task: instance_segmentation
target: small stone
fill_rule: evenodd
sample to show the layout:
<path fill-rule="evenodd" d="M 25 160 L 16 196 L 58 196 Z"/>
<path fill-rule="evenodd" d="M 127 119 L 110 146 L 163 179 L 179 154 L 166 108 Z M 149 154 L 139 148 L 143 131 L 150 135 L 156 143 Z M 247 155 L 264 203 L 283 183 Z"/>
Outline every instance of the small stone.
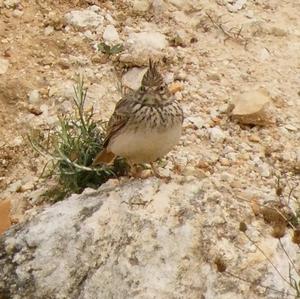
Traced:
<path fill-rule="evenodd" d="M 174 79 L 174 73 L 168 72 L 167 71 L 164 75 L 164 81 L 166 84 L 170 84 L 173 83 Z"/>
<path fill-rule="evenodd" d="M 23 15 L 23 11 L 17 9 L 13 11 L 12 15 L 15 17 L 21 17 Z"/>
<path fill-rule="evenodd" d="M 136 90 L 141 86 L 141 82 L 144 75 L 147 70 L 147 68 L 139 68 L 135 67 L 131 69 L 122 77 L 122 85 L 129 88 L 133 90 Z"/>
<path fill-rule="evenodd" d="M 92 63 L 96 63 L 103 64 L 107 63 L 109 59 L 107 55 L 103 55 L 102 53 L 100 54 L 98 53 L 94 55 L 94 57 L 93 55 L 91 59 Z"/>
<path fill-rule="evenodd" d="M 28 97 L 29 103 L 34 104 L 38 103 L 40 99 L 39 91 L 37 90 L 32 90 L 28 95 Z"/>
<path fill-rule="evenodd" d="M 47 18 L 47 26 L 51 26 L 56 30 L 61 30 L 66 24 L 66 19 L 61 16 L 61 15 L 54 12 L 55 11 L 50 11 Z"/>
<path fill-rule="evenodd" d="M 149 49 L 161 50 L 167 47 L 168 43 L 165 36 L 166 35 L 164 35 L 158 32 L 150 31 L 149 32 L 145 32 L 133 33 L 130 34 L 127 42 L 133 46 L 138 48 L 139 47 L 143 49 Z"/>
<path fill-rule="evenodd" d="M 246 124 L 260 125 L 263 126 L 274 122 L 271 106 L 271 99 L 267 92 L 261 89 L 260 90 L 250 91 L 242 94 L 234 99 L 231 104 L 231 108 L 234 107 L 231 112 L 232 118 L 237 120 L 239 123 Z"/>
<path fill-rule="evenodd" d="M 223 181 L 229 182 L 229 183 L 233 181 L 234 181 L 235 177 L 232 175 L 226 172 L 223 172 L 220 176 L 220 180 Z"/>
<path fill-rule="evenodd" d="M 20 136 L 16 136 L 12 141 L 10 144 L 12 146 L 19 146 L 23 144 L 23 138 Z"/>
<path fill-rule="evenodd" d="M 34 183 L 35 182 L 30 181 L 21 186 L 20 191 L 21 192 L 30 191 L 28 190 L 33 190 L 35 186 Z"/>
<path fill-rule="evenodd" d="M 259 57 L 260 61 L 263 61 L 261 62 L 268 60 L 270 57 L 270 53 L 266 48 L 262 48 L 264 49 L 261 49 L 259 53 Z"/>
<path fill-rule="evenodd" d="M 5 242 L 5 250 L 8 255 L 11 255 L 13 252 L 16 246 L 16 239 L 15 239 L 12 237 L 8 238 Z M 1 235 L 1 231 L 0 233 Z"/>
<path fill-rule="evenodd" d="M 91 40 L 94 40 L 95 36 L 90 30 L 88 30 L 83 33 L 85 37 Z"/>
<path fill-rule="evenodd" d="M 41 109 L 32 105 L 29 105 L 28 110 L 29 112 L 37 116 L 42 114 L 43 113 Z"/>
<path fill-rule="evenodd" d="M 226 136 L 226 135 L 217 125 L 216 127 L 210 128 L 208 129 L 211 141 L 216 142 L 223 142 L 225 140 Z"/>
<path fill-rule="evenodd" d="M 189 118 L 188 116 L 186 120 L 190 122 L 195 125 L 198 129 L 202 129 L 200 128 L 204 127 L 205 123 L 205 120 L 199 116 L 190 116 Z"/>
<path fill-rule="evenodd" d="M 290 124 L 284 126 L 287 130 L 296 132 L 297 131 L 299 130 L 294 126 Z"/>
<path fill-rule="evenodd" d="M 198 167 L 196 168 L 191 166 L 187 166 L 184 170 L 182 174 L 183 175 L 187 177 L 188 177 L 205 178 L 206 176 L 205 172 Z"/>
<path fill-rule="evenodd" d="M 1 58 L 0 59 L 0 74 L 5 74 L 7 72 L 9 65 L 9 61 L 5 59 Z"/>
<path fill-rule="evenodd" d="M 135 12 L 145 12 L 149 10 L 151 3 L 149 0 L 133 0 L 132 3 L 132 7 Z"/>
<path fill-rule="evenodd" d="M 246 0 L 236 0 L 233 5 L 229 3 L 226 4 L 227 9 L 231 12 L 237 12 L 237 11 L 242 9 L 246 3 L 248 1 Z"/>
<path fill-rule="evenodd" d="M 219 74 L 215 73 L 209 73 L 211 74 L 207 74 L 207 80 L 212 81 L 220 81 L 221 79 Z"/>
<path fill-rule="evenodd" d="M 6 8 L 13 8 L 17 6 L 19 4 L 20 0 L 4 0 L 4 4 Z"/>
<path fill-rule="evenodd" d="M 263 163 L 259 165 L 258 168 L 259 172 L 262 177 L 269 177 L 270 175 L 270 169 L 268 164 L 267 163 Z"/>
<path fill-rule="evenodd" d="M 231 164 L 232 163 L 228 160 L 230 159 L 224 158 L 220 158 L 219 160 L 221 165 L 224 166 L 230 166 Z"/>
<path fill-rule="evenodd" d="M 252 134 L 248 137 L 249 141 L 256 142 L 260 142 L 261 141 L 258 135 L 256 134 Z"/>
<path fill-rule="evenodd" d="M 13 193 L 15 192 L 19 192 L 23 184 L 22 180 L 19 180 L 9 185 L 7 191 Z"/>
<path fill-rule="evenodd" d="M 116 29 L 113 25 L 107 25 L 105 29 L 103 35 L 103 37 L 104 41 L 110 44 L 114 43 L 115 42 L 119 42 L 120 40 L 118 33 Z"/>
<path fill-rule="evenodd" d="M 253 10 L 249 10 L 245 12 L 245 16 L 250 19 L 253 19 L 254 18 L 254 14 Z"/>
<path fill-rule="evenodd" d="M 75 10 L 68 13 L 65 16 L 67 23 L 74 26 L 74 27 L 81 28 L 92 27 L 96 27 L 100 26 L 103 22 L 105 18 L 98 13 L 93 9 L 90 8 L 83 10 Z"/>
<path fill-rule="evenodd" d="M 48 36 L 49 35 L 53 33 L 54 31 L 54 27 L 52 26 L 47 26 L 44 30 L 44 34 Z"/>
<path fill-rule="evenodd" d="M 207 162 L 203 160 L 199 160 L 197 163 L 196 167 L 197 167 L 204 170 L 210 170 L 211 168 L 211 167 Z"/>

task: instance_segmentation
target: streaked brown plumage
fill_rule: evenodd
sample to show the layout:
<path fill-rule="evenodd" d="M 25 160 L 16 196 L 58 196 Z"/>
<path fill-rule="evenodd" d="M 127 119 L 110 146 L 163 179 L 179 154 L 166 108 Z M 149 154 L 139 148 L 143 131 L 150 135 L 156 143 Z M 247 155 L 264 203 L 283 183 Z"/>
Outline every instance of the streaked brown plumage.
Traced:
<path fill-rule="evenodd" d="M 141 87 L 136 91 L 130 93 L 125 96 L 117 103 L 113 114 L 110 119 L 108 124 L 107 133 L 104 143 L 104 148 L 95 158 L 93 165 L 111 162 L 115 156 L 120 156 L 127 159 L 129 163 L 133 164 L 144 163 L 150 163 L 166 155 L 179 140 L 181 134 L 183 118 L 183 114 L 182 110 L 177 102 L 167 89 L 162 77 L 159 73 L 155 64 L 150 60 L 148 69 L 143 78 Z"/>

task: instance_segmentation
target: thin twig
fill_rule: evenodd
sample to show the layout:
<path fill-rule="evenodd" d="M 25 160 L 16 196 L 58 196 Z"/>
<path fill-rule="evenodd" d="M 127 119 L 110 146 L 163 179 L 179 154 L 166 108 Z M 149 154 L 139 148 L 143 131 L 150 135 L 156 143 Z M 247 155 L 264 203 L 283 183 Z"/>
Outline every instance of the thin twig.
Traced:
<path fill-rule="evenodd" d="M 287 252 L 283 245 L 281 241 L 281 239 L 279 239 L 279 243 L 282 249 L 290 262 L 298 276 L 300 276 L 298 271 L 294 263 Z"/>
<path fill-rule="evenodd" d="M 267 260 L 272 266 L 281 278 L 291 287 L 293 287 L 289 281 L 282 275 L 278 269 L 273 263 L 271 260 L 257 244 L 245 233 L 247 232 L 244 232 L 244 234 L 253 245 L 260 251 Z"/>
<path fill-rule="evenodd" d="M 295 297 L 295 295 L 294 294 L 290 294 L 288 291 L 286 292 L 275 289 L 271 287 L 262 285 L 263 284 L 257 284 L 261 287 L 267 290 L 268 289 L 272 290 L 273 291 L 281 294 L 283 295 L 287 294 L 286 295 Z M 254 281 L 250 281 L 237 275 L 226 270 L 224 273 L 235 278 L 240 280 L 249 284 L 255 284 L 255 282 Z"/>

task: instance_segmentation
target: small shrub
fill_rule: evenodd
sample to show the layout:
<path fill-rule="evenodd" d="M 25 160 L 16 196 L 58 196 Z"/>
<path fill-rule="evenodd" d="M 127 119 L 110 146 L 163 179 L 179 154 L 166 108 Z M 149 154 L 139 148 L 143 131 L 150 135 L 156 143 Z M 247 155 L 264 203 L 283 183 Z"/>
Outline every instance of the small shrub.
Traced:
<path fill-rule="evenodd" d="M 97 188 L 111 177 L 118 177 L 127 173 L 128 166 L 124 160 L 120 159 L 116 159 L 112 165 L 100 166 L 95 167 L 90 166 L 97 153 L 102 150 L 105 133 L 105 123 L 101 120 L 96 122 L 93 118 L 93 109 L 88 112 L 84 110 L 87 92 L 81 77 L 74 88 L 75 95 L 73 99 L 74 109 L 73 113 L 60 116 L 58 127 L 49 133 L 48 138 L 44 139 L 36 138 L 42 134 L 30 134 L 29 139 L 30 143 L 34 149 L 48 160 L 41 175 L 46 178 L 55 177 L 57 184 L 46 192 L 45 196 L 55 201 L 60 200 L 71 193 L 80 193 L 87 187 Z M 44 174 L 46 169 L 46 176 Z"/>

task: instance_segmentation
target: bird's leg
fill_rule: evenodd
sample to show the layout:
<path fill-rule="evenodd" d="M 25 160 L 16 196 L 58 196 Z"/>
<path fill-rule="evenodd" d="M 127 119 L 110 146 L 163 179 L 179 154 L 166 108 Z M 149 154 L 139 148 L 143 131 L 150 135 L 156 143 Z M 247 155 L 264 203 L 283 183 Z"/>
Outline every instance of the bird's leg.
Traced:
<path fill-rule="evenodd" d="M 140 178 L 141 176 L 142 169 L 139 166 L 139 165 L 134 164 L 128 161 L 128 163 L 130 167 L 130 176 L 131 176 L 135 178 Z"/>

